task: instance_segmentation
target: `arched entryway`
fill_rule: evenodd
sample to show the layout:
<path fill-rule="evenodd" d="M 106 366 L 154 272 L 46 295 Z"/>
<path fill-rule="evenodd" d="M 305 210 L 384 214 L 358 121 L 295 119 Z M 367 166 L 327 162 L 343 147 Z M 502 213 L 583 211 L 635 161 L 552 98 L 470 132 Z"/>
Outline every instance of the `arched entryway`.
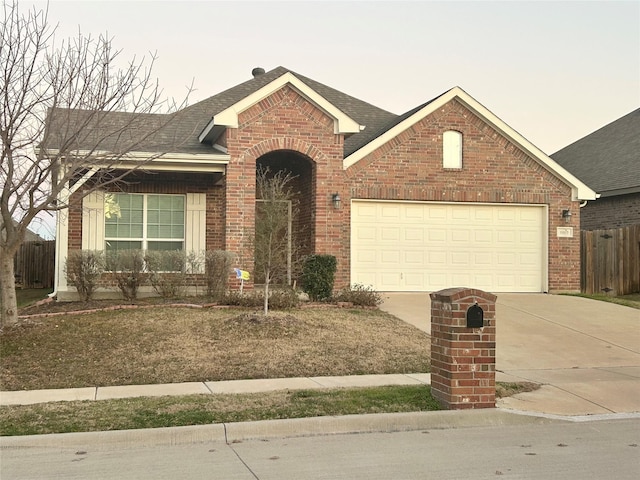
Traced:
<path fill-rule="evenodd" d="M 290 150 L 277 150 L 263 155 L 256 160 L 256 171 L 267 168 L 271 176 L 278 172 L 289 173 L 293 178 L 290 185 L 294 194 L 294 200 L 297 206 L 291 219 L 292 264 L 293 268 L 292 277 L 295 281 L 296 266 L 304 256 L 311 254 L 314 250 L 315 226 L 314 218 L 315 204 L 315 163 L 311 158 L 298 152 Z M 286 278 L 276 279 L 276 283 L 286 283 Z M 261 283 L 260 275 L 256 271 L 256 283 Z M 256 201 L 260 201 L 259 192 L 256 190 Z"/>

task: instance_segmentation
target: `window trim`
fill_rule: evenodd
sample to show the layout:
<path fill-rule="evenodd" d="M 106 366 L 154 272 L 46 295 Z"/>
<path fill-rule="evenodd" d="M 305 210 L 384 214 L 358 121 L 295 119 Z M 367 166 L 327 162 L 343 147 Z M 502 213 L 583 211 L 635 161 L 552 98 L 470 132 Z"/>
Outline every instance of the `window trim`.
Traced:
<path fill-rule="evenodd" d="M 141 246 L 140 250 L 147 251 L 149 242 L 182 242 L 182 248 L 180 251 L 186 252 L 187 209 L 187 196 L 183 194 L 170 194 L 127 192 L 117 192 L 112 195 L 139 195 L 143 197 L 143 202 L 142 211 L 143 215 L 142 224 L 142 237 L 109 237 L 107 234 L 107 228 L 106 217 L 103 213 L 104 231 L 104 252 L 112 250 L 106 247 L 109 241 L 118 241 L 141 242 Z M 148 235 L 148 197 L 152 195 L 179 197 L 183 197 L 183 226 L 181 238 L 150 238 Z"/>

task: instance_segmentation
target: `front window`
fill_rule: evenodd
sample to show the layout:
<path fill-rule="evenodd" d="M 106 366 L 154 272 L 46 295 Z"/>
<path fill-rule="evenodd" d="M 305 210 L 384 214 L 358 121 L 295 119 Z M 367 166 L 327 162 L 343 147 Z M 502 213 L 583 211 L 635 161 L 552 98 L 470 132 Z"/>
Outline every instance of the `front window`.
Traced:
<path fill-rule="evenodd" d="M 109 193 L 105 195 L 105 231 L 106 251 L 130 250 L 134 249 L 160 251 L 184 250 L 185 224 L 185 197 L 180 195 L 140 194 Z"/>

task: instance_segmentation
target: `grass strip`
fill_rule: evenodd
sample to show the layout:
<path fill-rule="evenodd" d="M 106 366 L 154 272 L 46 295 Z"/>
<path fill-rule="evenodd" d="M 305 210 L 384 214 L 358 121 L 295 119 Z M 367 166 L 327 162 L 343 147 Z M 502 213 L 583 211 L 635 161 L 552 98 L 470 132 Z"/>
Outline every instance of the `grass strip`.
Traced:
<path fill-rule="evenodd" d="M 31 405 L 0 407 L 0 435 L 6 436 L 136 429 L 293 418 L 376 413 L 391 413 L 440 410 L 439 404 L 431 395 L 429 386 L 413 385 L 343 389 L 280 391 L 255 394 L 234 394 L 149 397 L 96 401 L 59 402 Z"/>
<path fill-rule="evenodd" d="M 633 308 L 640 309 L 640 294 L 636 294 L 628 295 L 620 297 L 615 297 L 602 294 L 569 293 L 563 293 L 562 295 L 574 296 L 612 303 Z"/>

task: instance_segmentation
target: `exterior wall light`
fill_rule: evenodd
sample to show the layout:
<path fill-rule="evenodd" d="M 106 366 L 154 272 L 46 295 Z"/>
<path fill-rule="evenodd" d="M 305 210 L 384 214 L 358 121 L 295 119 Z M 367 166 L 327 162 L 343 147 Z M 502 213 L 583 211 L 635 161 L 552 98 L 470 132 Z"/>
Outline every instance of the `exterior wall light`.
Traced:
<path fill-rule="evenodd" d="M 566 209 L 562 211 L 562 218 L 566 221 L 564 222 L 569 223 L 571 219 L 572 214 L 570 210 Z"/>
<path fill-rule="evenodd" d="M 332 193 L 332 202 L 334 209 L 339 210 L 341 206 L 341 198 L 339 194 L 338 193 L 334 193 L 333 195 Z"/>

